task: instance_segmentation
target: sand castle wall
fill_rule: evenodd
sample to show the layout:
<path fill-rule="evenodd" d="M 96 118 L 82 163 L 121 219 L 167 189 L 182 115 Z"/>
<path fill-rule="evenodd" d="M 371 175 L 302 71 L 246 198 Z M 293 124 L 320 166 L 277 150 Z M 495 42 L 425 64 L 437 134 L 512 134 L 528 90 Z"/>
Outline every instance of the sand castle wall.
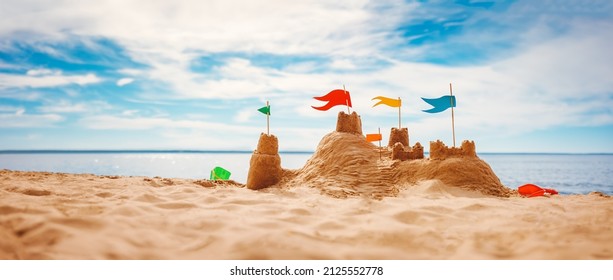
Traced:
<path fill-rule="evenodd" d="M 442 141 L 439 140 L 435 141 L 430 141 L 430 159 L 435 159 L 440 160 L 452 157 L 477 157 L 474 141 L 463 140 L 461 147 L 447 147 Z"/>
<path fill-rule="evenodd" d="M 394 147 L 395 144 L 399 142 L 400 143 L 405 147 L 409 147 L 409 139 L 408 128 L 391 128 L 389 140 L 388 145 L 388 147 Z"/>
<path fill-rule="evenodd" d="M 255 190 L 271 186 L 279 182 L 282 174 L 281 161 L 278 151 L 278 140 L 276 136 L 263 133 L 260 136 L 258 143 L 257 148 L 253 153 L 250 162 L 250 166 L 247 179 L 246 187 Z"/>
<path fill-rule="evenodd" d="M 398 159 L 402 161 L 407 160 L 420 159 L 424 159 L 424 150 L 422 145 L 418 142 L 412 147 L 407 147 L 405 150 L 405 146 L 398 142 L 392 147 L 392 160 Z"/>
<path fill-rule="evenodd" d="M 341 111 L 338 115 L 337 122 L 336 131 L 339 132 L 358 134 L 362 135 L 362 125 L 360 116 L 354 111 L 350 114 L 347 114 Z"/>

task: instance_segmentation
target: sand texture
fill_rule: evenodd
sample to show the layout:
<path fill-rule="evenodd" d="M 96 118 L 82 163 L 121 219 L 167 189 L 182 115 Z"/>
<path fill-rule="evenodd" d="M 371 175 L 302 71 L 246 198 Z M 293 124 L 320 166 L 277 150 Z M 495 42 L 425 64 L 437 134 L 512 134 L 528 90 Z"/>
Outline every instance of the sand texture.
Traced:
<path fill-rule="evenodd" d="M 613 199 L 597 194 L 530 198 L 489 196 L 445 185 L 440 180 L 428 180 L 407 188 L 399 188 L 397 196 L 374 199 L 364 196 L 352 196 L 340 199 L 321 193 L 319 189 L 303 186 L 288 188 L 271 188 L 255 191 L 230 184 L 213 186 L 192 180 L 133 177 L 100 177 L 92 175 L 80 175 L 0 171 L 0 258 L 5 259 L 609 259 L 613 258 Z"/>
<path fill-rule="evenodd" d="M 522 198 L 502 185 L 488 165 L 477 157 L 471 158 L 454 157 L 443 160 L 394 161 L 387 159 L 379 160 L 378 149 L 358 134 L 332 132 L 323 138 L 312 158 L 300 170 L 282 170 L 281 180 L 273 186 L 255 191 L 235 182 L 160 178 L 103 176 L 36 172 L 0 171 L 0 259 L 613 259 L 613 198 L 600 194 Z"/>

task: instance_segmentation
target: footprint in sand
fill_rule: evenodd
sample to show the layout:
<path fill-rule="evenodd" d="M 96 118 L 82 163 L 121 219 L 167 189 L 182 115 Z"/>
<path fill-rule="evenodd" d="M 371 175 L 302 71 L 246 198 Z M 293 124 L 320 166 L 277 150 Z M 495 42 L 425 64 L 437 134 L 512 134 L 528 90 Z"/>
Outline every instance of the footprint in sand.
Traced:
<path fill-rule="evenodd" d="M 294 209 L 290 209 L 288 212 L 295 215 L 306 216 L 310 216 L 311 214 L 312 213 L 308 210 L 303 208 L 292 208 Z"/>
<path fill-rule="evenodd" d="M 403 211 L 393 216 L 395 220 L 401 223 L 408 224 L 415 224 L 420 218 L 420 213 L 413 211 Z"/>
<path fill-rule="evenodd" d="M 194 208 L 197 206 L 196 205 L 192 203 L 178 202 L 169 202 L 167 203 L 159 203 L 155 205 L 156 207 L 166 209 L 179 209 Z"/>
<path fill-rule="evenodd" d="M 45 196 L 53 194 L 51 192 L 46 190 L 32 189 L 26 189 L 24 190 L 17 190 L 17 192 L 27 195 L 34 196 Z"/>
<path fill-rule="evenodd" d="M 100 193 L 96 193 L 95 195 L 102 198 L 108 198 L 113 196 L 115 195 L 109 192 L 102 192 Z"/>
<path fill-rule="evenodd" d="M 341 230 L 347 228 L 347 226 L 342 224 L 335 221 L 329 221 L 319 224 L 317 228 L 320 230 Z"/>

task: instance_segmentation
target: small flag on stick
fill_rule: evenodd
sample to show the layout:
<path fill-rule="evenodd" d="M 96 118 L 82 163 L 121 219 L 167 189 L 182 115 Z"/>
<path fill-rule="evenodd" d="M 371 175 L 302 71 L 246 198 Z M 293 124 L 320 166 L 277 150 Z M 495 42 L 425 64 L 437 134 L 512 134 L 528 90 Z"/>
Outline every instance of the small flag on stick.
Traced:
<path fill-rule="evenodd" d="M 270 106 L 268 105 L 264 107 L 258 109 L 258 111 L 266 115 L 270 115 Z"/>
<path fill-rule="evenodd" d="M 268 101 L 267 100 L 266 105 L 267 106 L 259 108 L 258 111 L 266 115 L 267 117 L 267 135 L 270 135 L 269 128 L 269 124 L 270 110 L 270 106 Z"/>
<path fill-rule="evenodd" d="M 433 99 L 423 98 L 422 99 L 429 104 L 433 106 L 433 108 L 427 110 L 423 110 L 424 112 L 431 113 L 437 113 L 445 111 L 446 109 L 456 107 L 456 101 L 455 96 L 450 95 L 446 95 L 441 97 Z"/>
<path fill-rule="evenodd" d="M 381 160 L 381 145 L 382 135 L 379 127 L 379 133 L 375 134 L 368 134 L 366 135 L 366 139 L 368 142 L 379 141 L 379 146 L 380 158 Z"/>
<path fill-rule="evenodd" d="M 401 102 L 400 98 L 396 99 L 380 96 L 376 96 L 378 97 L 375 97 L 371 100 L 379 100 L 379 102 L 372 106 L 374 107 L 383 104 L 392 107 L 399 107 L 401 106 Z"/>
<path fill-rule="evenodd" d="M 452 89 L 452 85 L 450 82 L 449 87 L 450 91 L 450 95 L 445 95 L 441 97 L 433 99 L 422 98 L 424 101 L 433 106 L 433 108 L 427 110 L 423 110 L 424 112 L 431 113 L 437 113 L 442 112 L 451 107 L 452 119 L 453 146 L 456 147 L 455 140 L 455 131 L 454 116 L 454 112 L 453 108 L 456 107 L 456 99 L 453 95 Z"/>
<path fill-rule="evenodd" d="M 210 180 L 227 180 L 230 178 L 231 172 L 221 167 L 218 166 L 211 170 L 210 176 Z"/>
<path fill-rule="evenodd" d="M 399 125 L 398 127 L 400 130 L 401 126 L 401 105 L 402 103 L 400 97 L 396 99 L 390 98 L 388 97 L 378 96 L 371 99 L 374 100 L 378 100 L 380 101 L 372 106 L 374 107 L 383 104 L 392 107 L 398 107 L 398 115 Z"/>
<path fill-rule="evenodd" d="M 319 97 L 314 97 L 314 99 L 328 102 L 324 105 L 319 107 L 312 106 L 315 110 L 326 111 L 335 106 L 340 105 L 345 105 L 348 107 L 352 107 L 351 99 L 350 96 L 350 92 L 343 89 L 336 89 L 323 96 Z"/>
<path fill-rule="evenodd" d="M 378 134 L 367 134 L 366 136 L 366 140 L 369 142 L 378 141 L 382 140 L 382 136 L 379 132 Z"/>

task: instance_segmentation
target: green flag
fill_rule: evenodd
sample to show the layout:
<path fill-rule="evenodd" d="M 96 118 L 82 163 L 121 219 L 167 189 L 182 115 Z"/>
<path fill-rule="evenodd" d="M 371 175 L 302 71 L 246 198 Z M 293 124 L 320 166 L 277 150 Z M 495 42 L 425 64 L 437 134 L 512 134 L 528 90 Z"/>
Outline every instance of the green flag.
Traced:
<path fill-rule="evenodd" d="M 230 178 L 231 172 L 221 167 L 218 166 L 211 170 L 210 176 L 210 180 L 227 180 Z"/>
<path fill-rule="evenodd" d="M 270 115 L 270 105 L 263 107 L 258 109 L 258 111 L 264 114 L 269 115 Z"/>

